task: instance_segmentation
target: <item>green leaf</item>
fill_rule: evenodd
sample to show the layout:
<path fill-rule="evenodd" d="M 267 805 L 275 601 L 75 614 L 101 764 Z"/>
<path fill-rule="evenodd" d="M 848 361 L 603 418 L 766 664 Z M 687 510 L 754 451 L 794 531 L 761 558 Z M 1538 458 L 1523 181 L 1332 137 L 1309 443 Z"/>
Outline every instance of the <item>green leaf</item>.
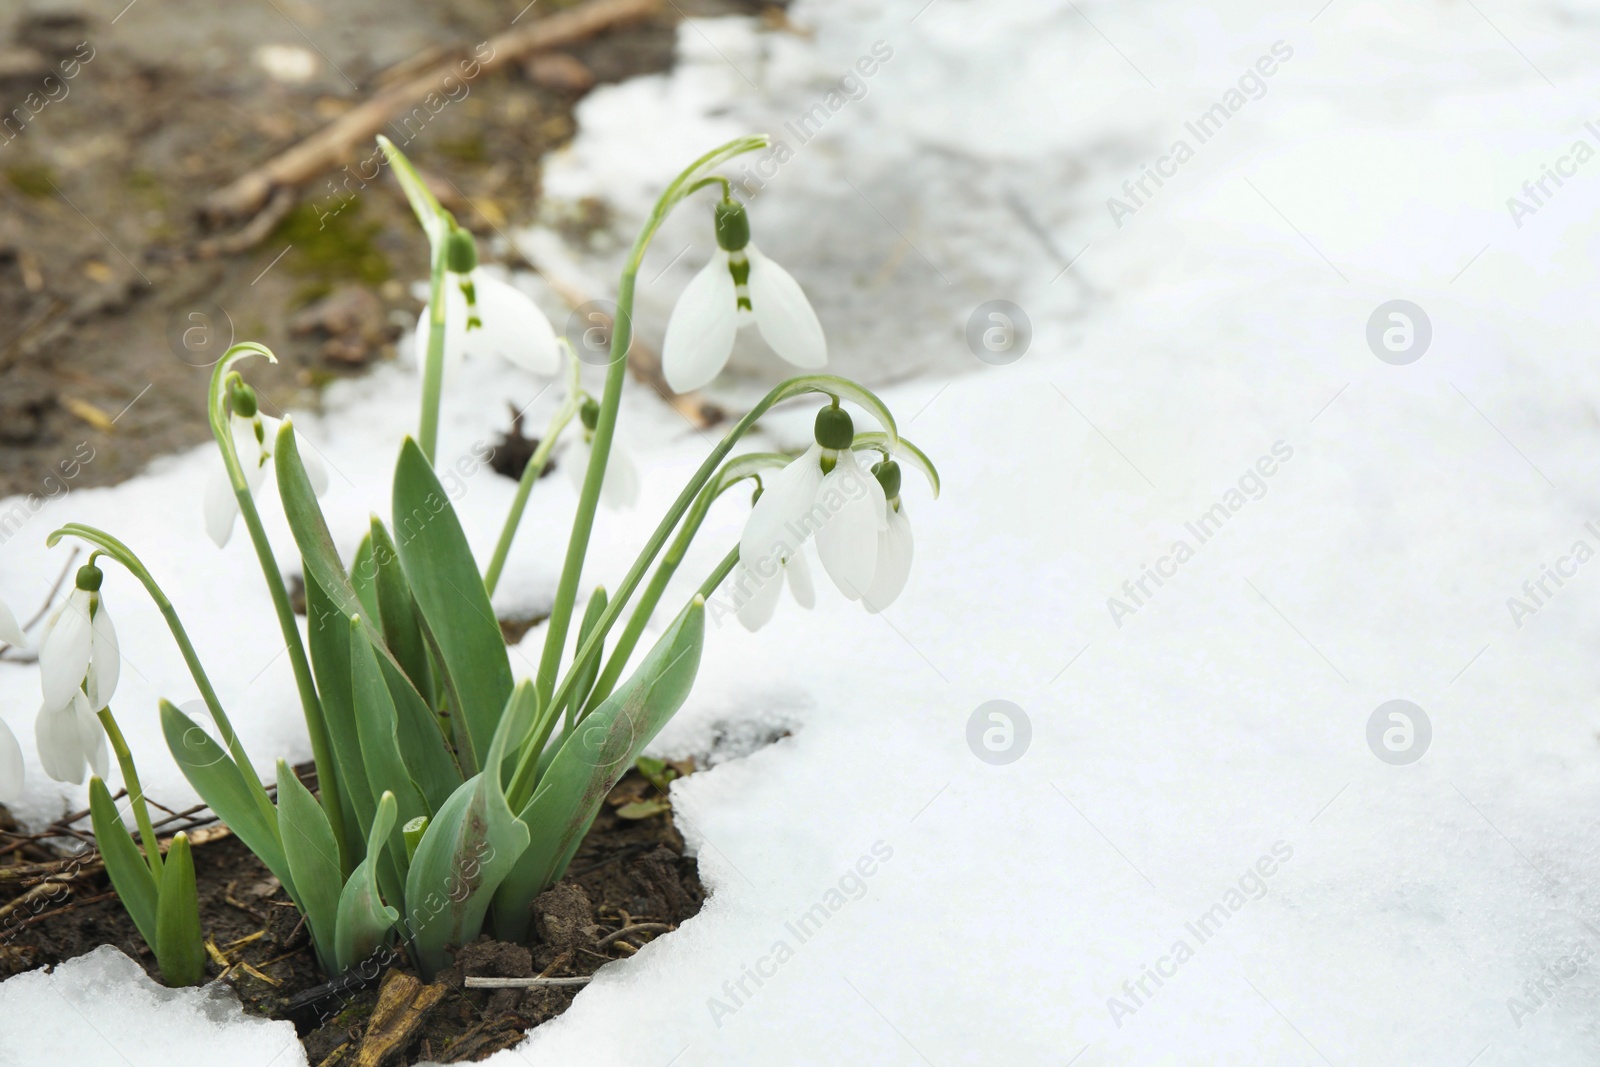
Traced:
<path fill-rule="evenodd" d="M 350 659 L 350 630 L 348 621 L 307 566 L 305 576 L 309 645 L 312 668 L 341 781 L 343 796 L 350 806 L 355 825 L 346 825 L 345 839 L 354 854 L 351 858 L 358 862 L 361 854 L 356 850 L 375 814 L 376 801 L 360 761 L 360 748 L 352 693 Z"/>
<path fill-rule="evenodd" d="M 279 759 L 277 767 L 279 829 L 284 852 L 298 891 L 296 902 L 306 917 L 319 958 L 325 970 L 331 970 L 336 962 L 333 950 L 337 911 L 343 875 L 337 843 L 324 809 L 301 782 L 286 761 Z"/>
<path fill-rule="evenodd" d="M 93 831 L 107 872 L 118 895 L 144 941 L 154 950 L 157 943 L 157 915 L 158 885 L 147 862 L 132 841 L 103 781 L 94 775 L 90 782 L 90 809 Z"/>
<path fill-rule="evenodd" d="M 163 732 L 171 754 L 185 777 L 204 801 L 273 873 L 292 895 L 295 882 L 284 855 L 275 816 L 270 821 L 257 805 L 243 776 L 226 751 L 197 724 L 169 702 L 162 700 L 159 705 Z"/>
<path fill-rule="evenodd" d="M 350 570 L 351 582 L 362 605 L 364 614 L 375 620 L 380 619 L 380 615 L 376 585 L 377 568 L 373 558 L 372 539 L 369 533 L 361 541 L 352 560 Z"/>
<path fill-rule="evenodd" d="M 511 874 L 502 882 L 495 899 L 495 929 L 502 940 L 522 940 L 526 937 L 531 900 L 561 877 L 608 793 L 688 696 L 697 672 L 704 638 L 704 603 L 696 597 L 647 655 L 634 674 L 570 732 L 519 818 L 530 829 L 530 842 Z"/>
<path fill-rule="evenodd" d="M 463 781 L 463 776 L 449 747 L 439 721 L 399 668 L 388 659 L 380 657 L 378 661 L 397 711 L 397 736 L 402 757 L 413 781 L 421 791 L 430 813 L 437 810 Z"/>
<path fill-rule="evenodd" d="M 450 963 L 447 949 L 470 941 L 480 933 L 484 916 L 497 888 L 528 844 L 529 832 L 506 805 L 500 768 L 508 749 L 524 742 L 537 712 L 537 700 L 530 682 L 523 682 L 513 691 L 488 748 L 484 770 L 463 784 L 431 820 L 413 856 L 406 884 L 407 927 L 412 934 L 416 962 L 427 978 Z"/>
<path fill-rule="evenodd" d="M 292 422 L 285 420 L 279 428 L 273 448 L 279 491 L 291 531 L 303 557 L 307 586 L 314 579 L 340 612 L 349 617 L 361 614 L 364 609 L 337 551 L 300 456 Z"/>
<path fill-rule="evenodd" d="M 385 527 L 377 516 L 373 516 L 369 536 L 371 547 L 371 565 L 375 571 L 374 585 L 380 612 L 369 617 L 380 622 L 385 643 L 420 695 L 431 695 L 434 687 L 427 645 L 422 634 L 420 617 L 396 549 Z"/>
<path fill-rule="evenodd" d="M 186 986 L 198 984 L 204 977 L 205 953 L 201 934 L 195 876 L 189 842 L 186 833 L 178 832 L 168 850 L 160 886 L 156 922 L 157 937 L 154 951 L 164 979 L 169 986 Z"/>
<path fill-rule="evenodd" d="M 582 709 L 599 674 L 603 657 L 601 653 L 604 649 L 597 648 L 596 652 L 585 663 L 573 680 L 566 703 L 568 708 Z M 575 647 L 582 648 L 594 629 L 608 602 L 605 587 L 597 587 L 587 604 Z"/>
<path fill-rule="evenodd" d="M 399 917 L 398 910 L 383 903 L 376 879 L 376 862 L 382 856 L 396 818 L 396 802 L 392 793 L 385 792 L 379 799 L 367 842 L 367 854 L 346 883 L 338 901 L 335 940 L 335 955 L 339 974 L 366 959 L 388 940 Z"/>
<path fill-rule="evenodd" d="M 402 446 L 394 480 L 393 505 L 398 552 L 413 594 L 443 667 L 447 687 L 456 699 L 456 713 L 464 719 L 464 730 L 458 730 L 458 755 L 464 767 L 486 768 L 480 757 L 490 744 L 513 684 L 506 646 L 476 563 L 447 494 L 420 448 L 409 437 Z M 462 734 L 470 740 L 470 753 L 461 752 Z"/>
<path fill-rule="evenodd" d="M 616 809 L 616 815 L 622 819 L 631 820 L 641 820 L 671 810 L 671 805 L 666 799 L 657 797 L 653 799 L 631 802 Z"/>
<path fill-rule="evenodd" d="M 431 245 L 437 248 L 449 229 L 449 221 L 446 213 L 409 160 L 387 137 L 378 134 L 377 139 L 414 213 L 429 239 Z"/>
<path fill-rule="evenodd" d="M 357 728 L 360 741 L 360 759 L 373 795 L 380 796 L 386 790 L 395 792 L 399 817 L 405 821 L 429 812 L 403 761 L 397 737 L 397 712 L 387 684 L 384 679 L 370 639 L 370 630 L 362 618 L 358 616 L 351 621 L 350 644 L 352 687 Z"/>

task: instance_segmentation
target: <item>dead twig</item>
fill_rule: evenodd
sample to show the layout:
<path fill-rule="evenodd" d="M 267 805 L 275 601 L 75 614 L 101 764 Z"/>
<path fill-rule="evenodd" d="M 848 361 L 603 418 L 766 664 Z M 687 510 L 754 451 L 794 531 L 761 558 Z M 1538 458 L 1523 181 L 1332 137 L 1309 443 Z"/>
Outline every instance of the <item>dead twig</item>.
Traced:
<path fill-rule="evenodd" d="M 48 611 L 67 576 L 71 571 L 80 551 L 79 546 L 74 546 L 60 573 L 55 580 L 40 607 L 21 627 L 24 632 L 33 628 Z M 0 643 L 0 657 L 13 652 L 17 653 L 8 657 L 12 662 L 36 662 L 37 652 L 15 650 L 10 646 Z"/>
<path fill-rule="evenodd" d="M 672 931 L 676 927 L 666 923 L 648 922 L 628 925 L 601 938 L 595 943 L 597 948 L 606 948 L 624 937 L 634 934 L 658 934 Z"/>
<path fill-rule="evenodd" d="M 286 185 L 275 190 L 266 204 L 246 225 L 233 233 L 203 240 L 197 245 L 195 251 L 199 257 L 208 259 L 248 251 L 266 239 L 288 215 L 299 199 L 297 190 Z"/>
<path fill-rule="evenodd" d="M 251 217 L 278 189 L 299 187 L 347 158 L 356 145 L 370 142 L 400 110 L 444 89 L 446 79 L 469 82 L 540 51 L 568 46 L 611 28 L 645 18 L 659 11 L 659 0 L 589 0 L 581 6 L 556 13 L 490 39 L 487 57 L 474 59 L 478 71 L 469 79 L 460 63 L 451 58 L 379 92 L 292 147 L 250 171 L 208 198 L 202 211 L 208 219 L 218 221 Z"/>
<path fill-rule="evenodd" d="M 469 976 L 464 979 L 466 988 L 493 989 L 514 988 L 519 989 L 541 987 L 571 987 L 587 985 L 591 980 L 591 976 L 546 978 L 506 978 Z"/>

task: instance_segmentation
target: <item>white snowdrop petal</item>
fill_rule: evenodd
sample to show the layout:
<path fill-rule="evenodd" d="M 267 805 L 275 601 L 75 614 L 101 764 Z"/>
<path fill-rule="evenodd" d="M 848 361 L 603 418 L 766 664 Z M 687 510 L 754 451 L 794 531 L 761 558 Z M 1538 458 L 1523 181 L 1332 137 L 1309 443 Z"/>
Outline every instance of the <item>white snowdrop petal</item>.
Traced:
<path fill-rule="evenodd" d="M 863 598 L 864 605 L 869 613 L 878 613 L 889 607 L 898 597 L 906 585 L 913 560 L 913 536 L 903 505 L 899 511 L 888 509 L 886 526 L 878 535 L 879 550 L 876 570 L 870 587 Z"/>
<path fill-rule="evenodd" d="M 120 651 L 116 633 L 110 615 L 102 598 L 92 620 L 91 657 L 88 675 L 88 698 L 92 709 L 104 708 L 112 700 L 120 675 Z"/>
<path fill-rule="evenodd" d="M 0 720 L 0 803 L 13 804 L 21 797 L 24 782 L 25 768 L 23 754 L 19 743 L 12 731 L 4 722 Z"/>
<path fill-rule="evenodd" d="M 87 760 L 91 770 L 103 779 L 108 773 L 108 755 L 105 734 L 97 715 L 91 708 L 88 698 L 80 691 L 73 699 L 70 712 L 78 743 L 81 757 Z"/>
<path fill-rule="evenodd" d="M 12 612 L 3 600 L 0 600 L 0 644 L 4 644 L 21 647 L 26 645 L 26 637 Z"/>
<path fill-rule="evenodd" d="M 46 774 L 54 780 L 82 784 L 84 760 L 73 710 L 70 702 L 66 705 L 56 709 L 42 707 L 35 723 L 35 741 L 40 760 Z"/>
<path fill-rule="evenodd" d="M 89 614 L 89 595 L 87 591 L 75 589 L 59 612 L 40 646 L 39 659 L 41 683 L 45 705 L 51 708 L 66 708 L 86 677 L 92 649 L 92 632 Z"/>
<path fill-rule="evenodd" d="M 808 611 L 815 606 L 815 591 L 811 570 L 804 551 L 797 551 L 789 557 L 784 568 L 791 593 L 797 604 Z"/>
<path fill-rule="evenodd" d="M 453 339 L 461 345 L 462 354 L 469 358 L 498 357 L 539 375 L 554 375 L 560 368 L 559 346 L 552 325 L 531 298 L 509 283 L 480 270 L 471 274 L 481 326 L 470 330 L 464 328 L 468 310 L 465 297 L 460 290 L 459 277 L 446 282 L 454 295 L 447 302 L 447 346 Z M 459 334 L 456 328 L 458 320 L 461 324 Z"/>
<path fill-rule="evenodd" d="M 752 632 L 758 630 L 772 618 L 779 599 L 783 583 L 781 574 L 776 573 L 769 577 L 763 577 L 740 562 L 736 567 L 732 577 L 731 589 L 738 620 L 745 629 Z"/>
<path fill-rule="evenodd" d="M 678 393 L 690 392 L 711 382 L 721 371 L 730 357 L 737 328 L 737 298 L 726 252 L 719 250 L 688 284 L 676 304 L 669 320 L 662 348 L 662 368 L 669 385 Z"/>
<path fill-rule="evenodd" d="M 878 531 L 885 505 L 883 491 L 876 478 L 857 464 L 851 452 L 839 453 L 837 465 L 824 479 L 817 496 L 818 506 L 826 513 L 816 534 L 818 555 L 826 571 L 843 594 L 852 600 L 858 599 L 870 588 L 876 567 L 878 551 Z"/>
<path fill-rule="evenodd" d="M 639 481 L 636 467 L 629 453 L 619 440 L 613 439 L 602 486 L 601 499 L 609 507 L 619 510 L 631 509 L 638 500 Z"/>
<path fill-rule="evenodd" d="M 807 519 L 823 479 L 820 463 L 821 446 L 814 446 L 779 471 L 763 475 L 764 491 L 756 502 L 741 534 L 740 545 L 741 558 L 753 567 L 766 558 L 786 559 L 794 555 L 813 530 Z"/>
<path fill-rule="evenodd" d="M 820 321 L 799 284 L 786 270 L 750 246 L 745 249 L 750 261 L 749 291 L 753 313 L 762 336 L 777 354 L 790 363 L 804 369 L 819 369 L 827 364 L 826 340 Z"/>
<path fill-rule="evenodd" d="M 207 481 L 203 506 L 207 534 L 218 547 L 224 547 L 230 538 L 239 511 L 238 504 L 225 468 L 219 459 L 217 467 Z"/>

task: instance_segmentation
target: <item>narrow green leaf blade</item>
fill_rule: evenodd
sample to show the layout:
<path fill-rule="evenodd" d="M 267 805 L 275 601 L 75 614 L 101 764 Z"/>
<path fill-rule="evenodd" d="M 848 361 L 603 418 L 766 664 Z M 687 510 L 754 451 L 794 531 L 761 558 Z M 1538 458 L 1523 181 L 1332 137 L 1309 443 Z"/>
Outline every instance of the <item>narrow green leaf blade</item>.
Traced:
<path fill-rule="evenodd" d="M 195 876 L 189 842 L 186 834 L 179 831 L 170 845 L 163 868 L 157 911 L 157 939 L 154 950 L 164 979 L 169 986 L 197 985 L 204 977 L 205 953 L 201 934 Z"/>
<path fill-rule="evenodd" d="M 323 808 L 301 782 L 286 761 L 279 759 L 277 767 L 279 829 L 284 852 L 298 891 L 297 903 L 304 913 L 324 969 L 331 969 L 335 962 L 333 946 L 340 889 L 343 879 L 337 842 Z"/>
<path fill-rule="evenodd" d="M 534 897 L 560 878 L 608 794 L 654 736 L 686 700 L 698 670 L 704 638 L 704 604 L 697 596 L 645 657 L 636 672 L 570 732 L 542 778 L 537 792 L 518 817 L 530 830 L 530 844 L 498 890 L 495 903 L 495 926 L 498 936 L 507 940 L 524 940 L 529 920 L 528 907 Z"/>
<path fill-rule="evenodd" d="M 356 868 L 340 895 L 337 907 L 335 950 L 337 972 L 341 974 L 366 959 L 389 939 L 399 918 L 399 911 L 383 903 L 375 874 L 377 861 L 382 857 L 395 822 L 396 804 L 394 796 L 386 792 L 379 799 L 367 841 L 367 857 Z"/>
<path fill-rule="evenodd" d="M 263 815 L 241 773 L 226 751 L 197 724 L 175 706 L 164 700 L 159 705 L 163 732 L 171 754 L 182 772 L 201 798 L 260 859 L 292 894 L 294 890 L 294 880 L 283 852 L 276 823 Z"/>
<path fill-rule="evenodd" d="M 345 840 L 357 863 L 361 859 L 360 844 L 375 812 L 376 802 L 360 762 L 360 750 L 351 685 L 350 654 L 350 631 L 348 621 L 307 566 L 305 571 L 308 641 L 312 668 L 342 787 L 342 795 L 349 805 L 355 825 L 346 824 Z"/>
<path fill-rule="evenodd" d="M 404 763 L 398 746 L 396 709 L 370 640 L 370 631 L 364 619 L 358 616 L 351 621 L 350 642 L 352 689 L 360 747 L 360 759 L 373 795 L 378 796 L 389 790 L 395 794 L 399 818 L 402 822 L 429 812 Z"/>
<path fill-rule="evenodd" d="M 90 812 L 95 839 L 108 874 L 119 897 L 142 937 L 153 951 L 157 943 L 157 915 L 158 885 L 147 862 L 132 841 L 103 781 L 97 775 L 90 780 Z"/>
<path fill-rule="evenodd" d="M 407 922 L 419 967 L 427 977 L 450 963 L 448 949 L 476 938 L 497 887 L 529 843 L 528 831 L 507 806 L 499 771 L 509 746 L 523 743 L 537 711 L 537 699 L 529 681 L 515 688 L 489 746 L 484 770 L 461 786 L 431 820 L 413 856 L 406 886 Z"/>
<path fill-rule="evenodd" d="M 434 687 L 427 645 L 422 635 L 420 618 L 396 548 L 381 520 L 373 515 L 369 534 L 375 590 L 380 614 L 371 617 L 378 620 L 386 643 L 395 658 L 420 694 L 432 694 Z"/>
<path fill-rule="evenodd" d="M 464 533 L 444 488 L 417 444 L 408 438 L 401 448 L 393 488 L 394 534 L 404 571 L 428 629 L 438 649 L 475 755 L 486 752 L 514 685 L 504 640 Z M 476 766 L 487 767 L 480 759 L 472 761 Z"/>
<path fill-rule="evenodd" d="M 379 664 L 395 705 L 397 716 L 397 736 L 402 757 L 412 779 L 420 790 L 430 813 L 437 810 L 463 781 L 463 776 L 436 717 L 399 668 L 390 661 L 380 657 Z"/>
<path fill-rule="evenodd" d="M 375 620 L 380 619 L 376 585 L 377 566 L 373 559 L 372 541 L 370 534 L 362 539 L 351 562 L 350 571 L 351 582 L 367 616 Z"/>
<path fill-rule="evenodd" d="M 348 617 L 361 614 L 364 609 L 336 549 L 300 456 L 293 424 L 286 420 L 279 428 L 274 445 L 274 461 L 280 495 L 291 531 L 304 559 L 307 586 L 314 579 L 341 613 Z"/>

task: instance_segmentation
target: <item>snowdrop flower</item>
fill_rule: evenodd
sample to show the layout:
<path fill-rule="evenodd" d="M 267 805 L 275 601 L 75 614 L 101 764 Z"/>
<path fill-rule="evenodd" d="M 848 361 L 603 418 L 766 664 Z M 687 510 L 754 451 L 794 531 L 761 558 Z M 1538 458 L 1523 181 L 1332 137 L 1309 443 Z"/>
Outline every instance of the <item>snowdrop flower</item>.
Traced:
<path fill-rule="evenodd" d="M 445 290 L 445 329 L 444 362 L 446 376 L 464 359 L 496 356 L 536 374 L 553 376 L 560 368 L 560 354 L 557 337 L 551 323 L 530 298 L 515 287 L 478 269 L 475 245 L 470 234 L 459 228 L 450 232 Z M 423 308 L 414 337 L 414 354 L 419 369 L 426 365 L 431 309 Z"/>
<path fill-rule="evenodd" d="M 805 540 L 815 535 L 818 555 L 827 574 L 845 596 L 855 601 L 870 591 L 877 569 L 881 532 L 887 524 L 887 507 L 883 487 L 873 475 L 861 467 L 851 447 L 854 436 L 852 419 L 844 410 L 833 405 L 819 412 L 815 426 L 815 445 L 768 479 L 740 538 L 740 559 L 759 572 L 793 558 Z"/>
<path fill-rule="evenodd" d="M 621 442 L 613 435 L 605 473 L 602 481 L 600 498 L 609 507 L 619 510 L 633 508 L 638 496 L 638 478 L 636 466 Z M 574 489 L 581 495 L 592 456 L 592 442 L 599 411 L 596 402 L 589 398 L 580 409 L 580 432 L 578 437 L 567 449 L 565 466 Z"/>
<path fill-rule="evenodd" d="M 826 342 L 820 322 L 800 286 L 790 274 L 749 243 L 749 221 L 743 205 L 728 197 L 716 206 L 715 229 L 719 249 L 685 289 L 670 318 L 663 345 L 662 364 L 665 377 L 675 392 L 687 393 L 711 382 L 729 361 L 737 330 L 753 321 L 768 344 L 783 359 L 803 369 L 816 369 L 827 365 Z"/>
<path fill-rule="evenodd" d="M 115 628 L 99 592 L 104 574 L 92 561 L 78 570 L 74 589 L 65 602 L 46 622 L 39 649 L 39 662 L 45 709 L 54 711 L 66 707 L 77 693 L 85 691 L 92 712 L 108 705 L 117 685 L 120 671 L 120 658 Z"/>
<path fill-rule="evenodd" d="M 115 630 L 99 592 L 104 573 L 91 562 L 77 571 L 75 587 L 65 603 L 48 619 L 40 641 L 39 660 L 43 700 L 35 726 L 36 743 L 46 774 L 57 780 L 81 784 L 86 764 L 104 778 L 108 767 L 106 739 L 95 710 L 108 706 L 120 675 L 120 658 Z M 6 753 L 0 751 L 0 777 Z"/>
<path fill-rule="evenodd" d="M 101 723 L 89 706 L 89 700 L 80 689 L 63 708 L 52 710 L 47 706 L 42 708 L 36 721 L 35 739 L 41 762 L 47 775 L 54 780 L 79 784 L 83 783 L 85 765 L 101 778 L 107 777 L 109 763 L 106 739 Z"/>
<path fill-rule="evenodd" d="M 802 608 L 809 610 L 815 605 L 814 587 L 805 552 L 798 550 L 777 563 L 776 573 L 763 577 L 757 569 L 746 566 L 742 561 L 736 566 L 732 581 L 737 605 L 736 614 L 739 621 L 748 631 L 754 632 L 766 624 L 773 617 L 783 586 L 787 584 L 794 599 Z"/>
<path fill-rule="evenodd" d="M 259 413 L 255 391 L 246 385 L 238 384 L 229 387 L 230 424 L 236 453 L 252 496 L 258 491 L 267 475 L 278 430 L 282 421 Z M 237 497 L 225 466 L 219 465 L 214 470 L 207 484 L 204 502 L 204 515 L 208 534 L 218 547 L 224 547 L 230 539 L 239 510 Z M 301 458 L 315 494 L 320 498 L 328 489 L 328 474 L 315 450 L 301 448 Z"/>
<path fill-rule="evenodd" d="M 913 540 L 910 526 L 900 495 L 901 472 L 898 463 L 889 458 L 873 467 L 872 473 L 882 488 L 886 502 L 885 522 L 878 535 L 877 562 L 872 582 L 861 598 L 868 613 L 879 613 L 891 605 L 903 590 L 909 576 L 913 554 Z"/>

